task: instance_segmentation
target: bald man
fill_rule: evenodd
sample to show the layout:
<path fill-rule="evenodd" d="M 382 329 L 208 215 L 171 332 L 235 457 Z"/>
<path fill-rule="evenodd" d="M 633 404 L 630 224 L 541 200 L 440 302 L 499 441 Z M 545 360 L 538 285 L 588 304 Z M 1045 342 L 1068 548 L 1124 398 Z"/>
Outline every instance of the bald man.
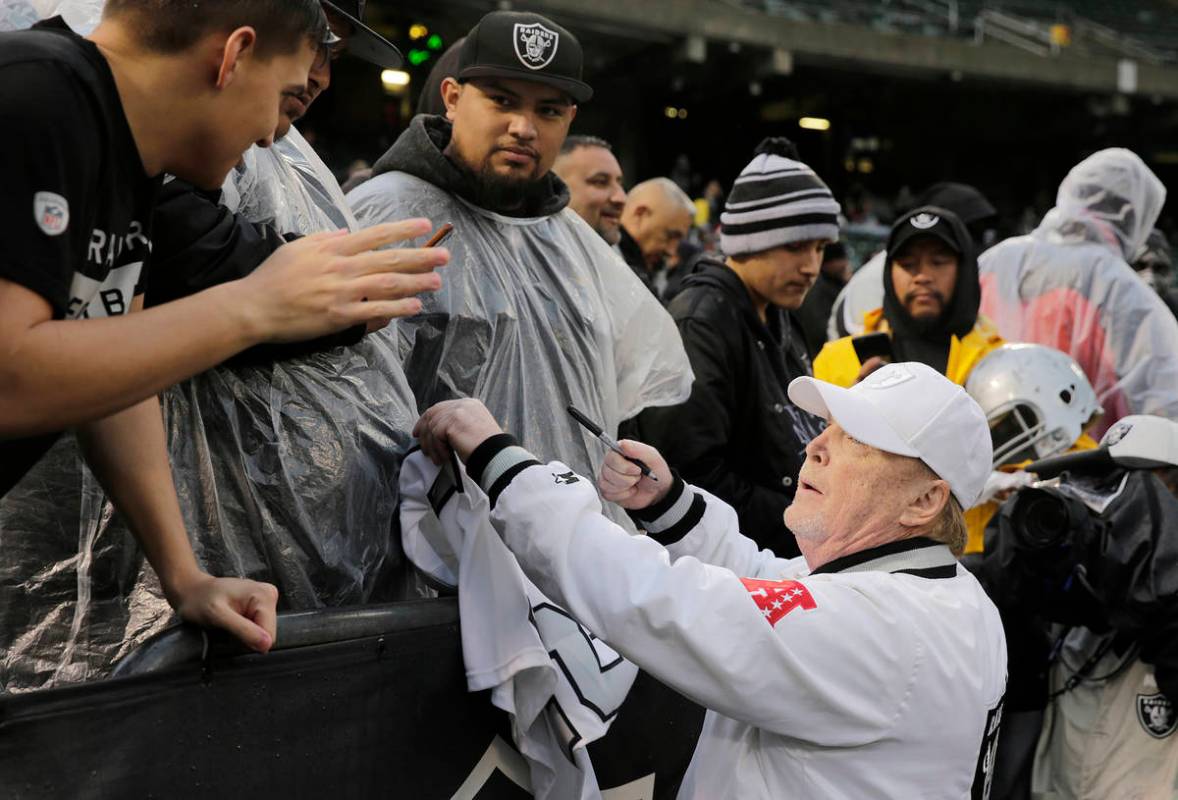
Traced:
<path fill-rule="evenodd" d="M 621 238 L 621 216 L 627 197 L 623 184 L 623 173 L 609 143 L 597 137 L 575 135 L 567 137 L 552 169 L 568 186 L 570 194 L 569 207 L 588 223 L 595 232 L 611 246 L 617 246 Z"/>
<path fill-rule="evenodd" d="M 662 299 L 667 285 L 666 260 L 676 258 L 678 248 L 690 229 L 694 218 L 695 208 L 689 196 L 668 178 L 660 177 L 641 182 L 631 189 L 621 216 L 622 229 L 619 249 L 624 259 L 655 295 Z"/>

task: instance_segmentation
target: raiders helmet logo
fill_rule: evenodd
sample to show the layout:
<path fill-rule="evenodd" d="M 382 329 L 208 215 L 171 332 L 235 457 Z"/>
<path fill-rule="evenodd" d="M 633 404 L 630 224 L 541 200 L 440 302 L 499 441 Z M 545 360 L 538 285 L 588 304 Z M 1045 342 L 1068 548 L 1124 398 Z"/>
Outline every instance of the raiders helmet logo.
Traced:
<path fill-rule="evenodd" d="M 1121 442 L 1132 429 L 1132 423 L 1126 422 L 1117 422 L 1106 434 L 1101 444 L 1110 447 Z"/>
<path fill-rule="evenodd" d="M 548 66 L 552 61 L 556 54 L 559 42 L 559 34 L 538 23 L 531 24 L 514 24 L 514 41 L 515 53 L 522 64 L 526 67 L 533 70 L 540 70 Z"/>
<path fill-rule="evenodd" d="M 1165 695 L 1159 693 L 1150 695 L 1138 694 L 1136 707 L 1138 719 L 1145 731 L 1155 738 L 1160 739 L 1170 736 L 1178 727 L 1178 716 L 1173 705 Z"/>
<path fill-rule="evenodd" d="M 927 213 L 920 213 L 910 219 L 910 224 L 915 228 L 922 230 L 927 230 L 937 225 L 940 221 L 939 216 L 934 215 Z"/>

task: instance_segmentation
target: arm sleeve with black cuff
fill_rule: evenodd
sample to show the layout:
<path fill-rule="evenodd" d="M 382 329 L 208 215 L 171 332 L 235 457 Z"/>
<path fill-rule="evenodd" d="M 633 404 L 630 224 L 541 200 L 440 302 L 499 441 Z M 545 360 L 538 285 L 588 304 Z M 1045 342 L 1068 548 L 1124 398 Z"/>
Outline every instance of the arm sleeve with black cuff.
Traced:
<path fill-rule="evenodd" d="M 776 578 L 790 570 L 790 560 L 777 557 L 772 551 L 759 549 L 757 543 L 740 533 L 737 514 L 731 506 L 708 493 L 684 482 L 674 471 L 672 486 L 660 501 L 646 508 L 626 512 L 655 541 L 666 547 L 672 560 L 688 555 L 709 564 L 726 568 L 744 576 Z M 493 508 L 501 492 L 526 467 L 541 464 L 509 434 L 504 433 L 488 438 L 473 451 L 467 462 L 467 472 L 488 494 Z"/>
<path fill-rule="evenodd" d="M 791 560 L 778 557 L 769 549 L 761 549 L 755 541 L 741 534 L 738 515 L 733 507 L 705 491 L 687 484 L 676 473 L 672 488 L 661 502 L 631 513 L 631 518 L 654 539 L 665 546 L 673 560 L 689 556 L 708 564 L 723 567 L 743 576 L 774 579 L 791 571 Z"/>
<path fill-rule="evenodd" d="M 880 739 L 893 728 L 915 668 L 915 647 L 896 647 L 902 636 L 879 624 L 878 613 L 856 593 L 821 579 L 804 585 L 792 580 L 777 584 L 805 596 L 807 603 L 771 622 L 753 597 L 772 581 L 743 579 L 739 574 L 686 555 L 672 561 L 669 551 L 649 536 L 632 536 L 602 515 L 601 504 L 593 484 L 558 461 L 543 465 L 506 434 L 487 440 L 467 459 L 467 471 L 492 498 L 492 523 L 536 587 L 626 657 L 663 682 L 709 709 L 768 731 L 830 746 L 853 746 Z M 728 509 L 725 515 L 709 517 L 706 511 L 691 532 L 727 521 L 735 525 L 735 513 Z M 676 497 L 656 522 L 680 523 L 669 518 L 679 509 L 696 505 L 698 494 L 688 502 Z M 835 623 L 855 619 L 853 636 Z M 724 504 L 703 495 L 704 506 Z"/>

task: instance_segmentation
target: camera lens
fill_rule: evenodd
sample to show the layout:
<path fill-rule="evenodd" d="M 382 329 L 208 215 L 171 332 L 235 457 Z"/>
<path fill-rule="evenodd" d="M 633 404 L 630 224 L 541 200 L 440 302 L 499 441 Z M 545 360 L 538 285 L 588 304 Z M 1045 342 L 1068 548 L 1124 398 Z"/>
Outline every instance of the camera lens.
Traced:
<path fill-rule="evenodd" d="M 1037 490 L 1024 490 L 1019 497 L 1013 515 L 1014 526 L 1023 547 L 1033 550 L 1053 549 L 1064 543 L 1069 538 L 1071 523 L 1066 504 L 1058 496 Z"/>

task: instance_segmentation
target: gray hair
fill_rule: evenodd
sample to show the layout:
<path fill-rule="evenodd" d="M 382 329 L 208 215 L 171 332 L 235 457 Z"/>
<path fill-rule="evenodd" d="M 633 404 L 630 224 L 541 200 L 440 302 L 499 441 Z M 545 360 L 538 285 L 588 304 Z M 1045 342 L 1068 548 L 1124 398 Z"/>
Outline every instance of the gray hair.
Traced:
<path fill-rule="evenodd" d="M 639 183 L 630 190 L 630 198 L 636 198 L 649 191 L 656 190 L 671 204 L 676 205 L 689 212 L 694 216 L 696 209 L 693 201 L 674 181 L 665 177 L 655 177 Z"/>
<path fill-rule="evenodd" d="M 608 141 L 596 136 L 586 135 L 570 135 L 566 137 L 560 151 L 560 155 L 566 155 L 581 147 L 597 147 L 612 152 L 612 146 Z"/>
<path fill-rule="evenodd" d="M 960 557 L 964 552 L 968 539 L 968 528 L 962 507 L 955 497 L 950 495 L 945 505 L 931 527 L 927 534 L 930 539 L 946 544 L 954 555 Z"/>

